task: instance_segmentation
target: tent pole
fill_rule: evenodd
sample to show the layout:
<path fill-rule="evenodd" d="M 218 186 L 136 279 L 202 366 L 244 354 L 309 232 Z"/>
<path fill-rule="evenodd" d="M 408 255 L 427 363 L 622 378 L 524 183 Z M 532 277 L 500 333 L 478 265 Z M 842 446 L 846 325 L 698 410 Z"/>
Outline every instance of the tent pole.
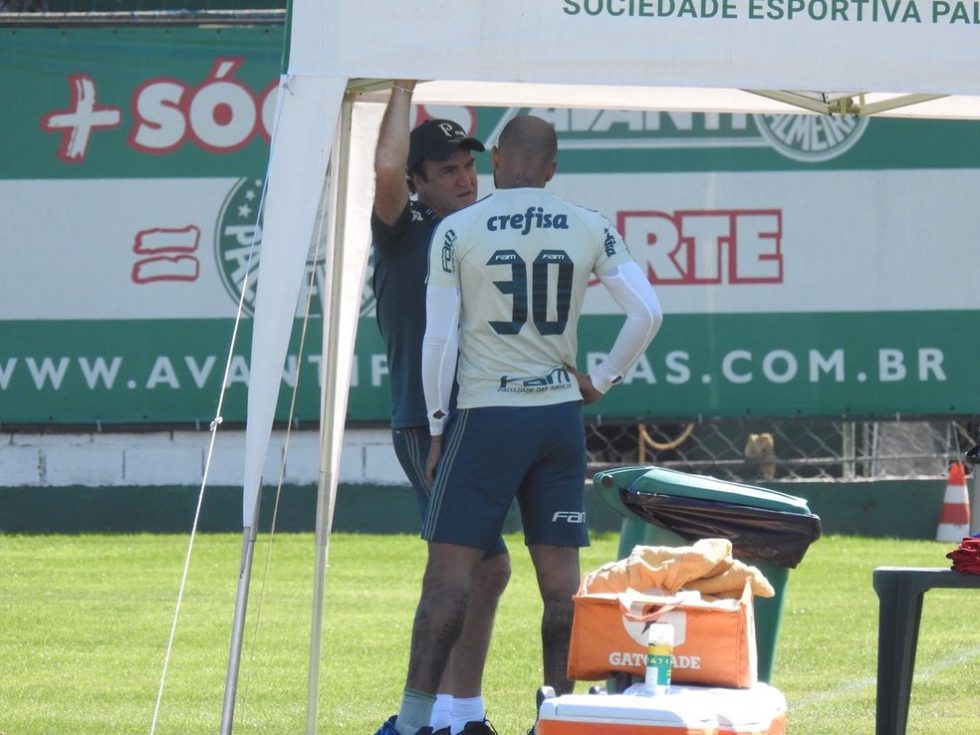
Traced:
<path fill-rule="evenodd" d="M 330 284 L 327 313 L 323 317 L 323 394 L 320 423 L 320 468 L 316 515 L 315 562 L 310 643 L 306 735 L 315 735 L 318 710 L 324 591 L 328 560 L 329 542 L 334 512 L 334 499 L 337 482 L 337 469 L 334 448 L 338 443 L 337 433 L 343 431 L 343 423 L 335 420 L 338 392 L 348 390 L 348 385 L 338 386 L 339 338 L 338 326 L 341 314 L 341 285 L 343 277 L 345 209 L 353 103 L 346 95 L 342 105 L 336 142 L 333 148 L 334 159 L 331 165 L 330 197 L 334 203 L 333 210 Z"/>
<path fill-rule="evenodd" d="M 221 735 L 231 735 L 237 692 L 237 686 L 240 667 L 243 638 L 254 548 L 256 535 L 254 529 L 257 524 L 253 522 L 252 526 L 243 528 L 243 537 L 240 572 L 235 607 L 223 706 L 220 730 Z M 258 513 L 256 508 L 256 518 Z"/>

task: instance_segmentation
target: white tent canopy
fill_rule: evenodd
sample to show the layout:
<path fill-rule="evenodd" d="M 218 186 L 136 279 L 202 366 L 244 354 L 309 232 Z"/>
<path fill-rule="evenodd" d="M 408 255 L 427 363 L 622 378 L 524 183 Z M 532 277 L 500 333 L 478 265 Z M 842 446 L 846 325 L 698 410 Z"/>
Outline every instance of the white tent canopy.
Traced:
<path fill-rule="evenodd" d="M 336 0 L 327 4 L 297 0 L 293 6 L 289 73 L 331 78 L 410 78 L 442 81 L 433 87 L 431 101 L 466 101 L 471 104 L 507 104 L 532 98 L 543 104 L 614 108 L 621 106 L 669 109 L 685 103 L 701 110 L 729 109 L 740 90 L 803 91 L 809 97 L 826 94 L 830 99 L 874 92 L 878 100 L 907 93 L 919 95 L 977 95 L 980 91 L 976 74 L 980 12 L 975 3 L 914 0 L 499 0 L 489 3 L 435 1 L 423 3 Z"/>
<path fill-rule="evenodd" d="M 317 536 L 320 553 L 314 584 L 320 592 L 332 513 L 362 275 L 369 243 L 349 236 L 355 217 L 365 221 L 370 207 L 371 139 L 351 147 L 353 100 L 380 101 L 388 79 L 401 78 L 428 80 L 417 88 L 416 102 L 478 105 L 787 113 L 800 111 L 980 118 L 980 3 L 932 0 L 443 0 L 292 0 L 288 68 L 281 83 L 271 156 L 252 351 L 242 518 L 247 537 L 254 529 L 255 507 L 303 268 L 314 233 L 329 160 L 334 175 L 326 212 L 330 231 L 326 261 L 331 292 L 322 299 L 330 307 L 324 317 L 323 450 Z M 320 606 L 315 601 L 308 732 L 314 731 Z M 375 121 L 352 129 L 377 130 Z M 221 731 L 230 732 L 230 715 Z"/>

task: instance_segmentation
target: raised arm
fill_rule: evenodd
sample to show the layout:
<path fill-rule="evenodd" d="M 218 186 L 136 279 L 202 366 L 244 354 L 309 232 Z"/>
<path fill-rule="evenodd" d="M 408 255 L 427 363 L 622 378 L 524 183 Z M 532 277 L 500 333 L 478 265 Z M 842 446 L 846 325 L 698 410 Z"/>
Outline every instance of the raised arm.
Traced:
<path fill-rule="evenodd" d="M 390 226 L 396 222 L 404 210 L 409 198 L 409 191 L 406 179 L 406 169 L 409 151 L 410 115 L 412 96 L 415 85 L 415 80 L 395 80 L 391 92 L 391 96 L 382 120 L 375 156 L 375 187 L 374 210 L 381 221 Z"/>

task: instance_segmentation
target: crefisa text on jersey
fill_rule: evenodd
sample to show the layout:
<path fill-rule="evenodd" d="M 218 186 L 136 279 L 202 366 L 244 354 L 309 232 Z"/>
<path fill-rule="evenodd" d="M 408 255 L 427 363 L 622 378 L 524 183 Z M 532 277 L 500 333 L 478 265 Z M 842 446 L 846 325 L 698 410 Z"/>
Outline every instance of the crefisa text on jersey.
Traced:
<path fill-rule="evenodd" d="M 487 230 L 493 232 L 512 230 L 519 230 L 522 235 L 528 235 L 532 229 L 569 229 L 567 215 L 563 214 L 554 214 L 545 212 L 541 206 L 536 207 L 530 207 L 523 213 L 496 215 L 489 218 L 486 223 Z"/>

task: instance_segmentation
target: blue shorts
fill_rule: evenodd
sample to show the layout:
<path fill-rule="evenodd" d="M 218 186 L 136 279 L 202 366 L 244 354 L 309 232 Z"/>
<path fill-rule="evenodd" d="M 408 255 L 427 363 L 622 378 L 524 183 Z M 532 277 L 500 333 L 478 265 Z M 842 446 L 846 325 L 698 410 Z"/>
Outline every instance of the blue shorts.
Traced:
<path fill-rule="evenodd" d="M 414 490 L 420 519 L 425 520 L 429 505 L 430 491 L 425 482 L 425 466 L 431 442 L 428 426 L 392 429 L 393 445 L 397 458 Z M 507 546 L 498 532 L 496 542 L 487 554 L 487 558 L 508 552 Z"/>
<path fill-rule="evenodd" d="M 443 450 L 422 535 L 426 540 L 490 549 L 500 533 L 511 502 L 516 497 L 520 506 L 526 543 L 571 547 L 589 546 L 584 507 L 584 489 L 586 458 L 584 430 L 579 401 L 542 406 L 524 407 L 486 407 L 458 410 L 450 420 L 443 442 Z"/>

